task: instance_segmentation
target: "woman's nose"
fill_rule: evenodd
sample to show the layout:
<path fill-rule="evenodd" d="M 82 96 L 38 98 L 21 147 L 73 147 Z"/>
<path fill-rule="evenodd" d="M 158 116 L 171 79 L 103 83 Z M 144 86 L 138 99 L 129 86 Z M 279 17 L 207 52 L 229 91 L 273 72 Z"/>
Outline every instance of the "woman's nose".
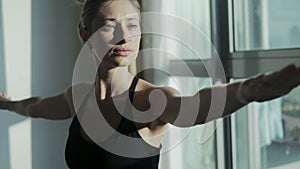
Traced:
<path fill-rule="evenodd" d="M 130 37 L 129 32 L 127 28 L 127 27 L 120 25 L 119 24 L 116 28 L 114 35 L 113 42 L 113 44 L 123 44 L 127 43 Z"/>

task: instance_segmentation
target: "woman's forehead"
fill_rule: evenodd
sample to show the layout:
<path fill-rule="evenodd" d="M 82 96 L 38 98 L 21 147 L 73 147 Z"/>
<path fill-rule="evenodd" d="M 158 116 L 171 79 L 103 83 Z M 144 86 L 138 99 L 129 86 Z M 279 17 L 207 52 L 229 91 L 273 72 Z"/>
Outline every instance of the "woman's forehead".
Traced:
<path fill-rule="evenodd" d="M 113 1 L 109 1 L 107 4 L 100 7 L 99 11 L 100 17 L 102 17 L 104 19 L 108 18 L 111 19 L 117 19 L 124 18 L 133 20 L 134 19 L 139 19 L 138 12 L 139 14 L 139 9 L 135 6 L 133 4 L 130 0 L 111 0 Z"/>
<path fill-rule="evenodd" d="M 111 0 L 104 4 L 100 7 L 99 8 L 99 12 L 97 16 L 92 20 L 91 27 L 91 31 L 94 32 L 101 28 L 105 22 L 110 21 L 120 22 L 121 20 L 130 21 L 140 21 L 140 16 L 139 9 L 135 6 L 133 4 L 130 0 Z"/>

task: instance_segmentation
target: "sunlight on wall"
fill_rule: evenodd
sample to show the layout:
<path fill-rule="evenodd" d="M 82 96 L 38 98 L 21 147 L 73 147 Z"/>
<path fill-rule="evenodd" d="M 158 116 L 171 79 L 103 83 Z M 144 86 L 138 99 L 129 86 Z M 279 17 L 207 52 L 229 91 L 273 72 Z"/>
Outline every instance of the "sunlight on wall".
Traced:
<path fill-rule="evenodd" d="M 10 163 L 11 169 L 32 169 L 32 164 L 31 160 L 32 156 L 31 151 L 31 121 L 32 120 L 28 119 L 10 126 L 9 129 L 9 139 L 10 159 Z"/>
<path fill-rule="evenodd" d="M 4 37 L 4 50 L 6 70 L 6 80 L 7 92 L 12 98 L 19 99 L 23 97 L 28 97 L 31 93 L 31 0 L 2 0 L 2 9 Z"/>
<path fill-rule="evenodd" d="M 31 22 L 31 0 L 2 0 L 3 33 L 4 41 L 4 56 L 7 93 L 13 98 L 17 100 L 27 97 L 31 95 Z M 32 169 L 32 157 L 31 134 L 31 120 L 29 119 L 10 126 L 9 129 L 9 140 L 10 162 L 11 169 Z"/>

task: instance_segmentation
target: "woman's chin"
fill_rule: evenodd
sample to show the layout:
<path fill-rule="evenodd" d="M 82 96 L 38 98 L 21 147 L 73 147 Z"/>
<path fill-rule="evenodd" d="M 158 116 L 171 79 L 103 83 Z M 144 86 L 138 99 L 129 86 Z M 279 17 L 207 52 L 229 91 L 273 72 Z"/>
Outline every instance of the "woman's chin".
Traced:
<path fill-rule="evenodd" d="M 132 63 L 133 63 L 136 57 L 136 55 L 121 56 L 115 55 L 110 55 L 112 56 L 105 57 L 102 61 L 103 64 L 106 65 L 111 68 L 118 67 L 126 67 L 130 65 Z"/>
<path fill-rule="evenodd" d="M 123 66 L 128 66 L 132 63 L 134 62 L 135 58 L 135 56 L 133 55 L 129 55 L 127 56 L 116 56 L 115 58 L 115 62 L 116 62 L 118 66 L 121 66 L 125 67 Z"/>
<path fill-rule="evenodd" d="M 133 61 L 132 59 L 124 58 L 124 60 L 123 58 L 121 62 L 118 62 L 118 66 L 123 67 L 129 66 Z"/>

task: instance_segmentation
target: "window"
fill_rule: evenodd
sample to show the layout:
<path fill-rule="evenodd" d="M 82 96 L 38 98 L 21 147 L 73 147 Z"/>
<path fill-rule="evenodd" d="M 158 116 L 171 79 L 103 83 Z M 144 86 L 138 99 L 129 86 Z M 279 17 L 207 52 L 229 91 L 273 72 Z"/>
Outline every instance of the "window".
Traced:
<path fill-rule="evenodd" d="M 296 6 L 300 6 L 300 1 L 294 0 L 246 0 L 242 1 L 236 0 L 229 0 L 229 18 L 232 22 L 231 29 L 231 53 L 228 54 L 226 59 L 229 66 L 227 70 L 228 78 L 235 79 L 245 78 L 258 73 L 262 73 L 275 70 L 292 63 L 300 65 L 300 26 L 299 21 L 300 17 L 300 13 Z M 300 99 L 299 97 L 300 89 L 298 88 L 287 96 L 263 103 L 251 103 L 246 107 L 241 109 L 235 114 L 231 116 L 231 130 L 232 146 L 231 152 L 232 158 L 232 166 L 229 168 L 238 169 L 297 169 L 300 165 L 300 160 L 299 123 L 300 125 L 299 110 Z"/>
<path fill-rule="evenodd" d="M 199 89 L 212 85 L 212 80 L 207 75 L 203 62 L 209 63 L 211 59 L 211 37 L 210 0 L 189 0 L 185 1 L 179 0 L 174 0 L 152 1 L 144 0 L 143 5 L 146 12 L 159 12 L 163 15 L 159 18 L 155 17 L 155 26 L 167 30 L 167 34 L 183 37 L 172 37 L 157 33 L 147 34 L 143 34 L 143 50 L 138 58 L 143 63 L 136 66 L 142 65 L 142 67 L 138 67 L 138 71 L 143 71 L 144 78 L 159 86 L 165 85 L 174 87 L 180 91 L 182 95 L 192 95 Z M 166 134 L 163 142 L 160 169 L 166 169 L 199 168 L 216 169 L 217 165 L 216 156 L 215 140 L 216 138 L 213 131 L 211 137 L 204 141 L 201 135 L 204 129 L 210 128 L 214 128 L 214 122 L 209 124 L 190 128 L 177 128 L 173 126 L 170 128 L 170 132 Z M 192 46 L 197 46 L 201 47 L 200 53 L 195 52 Z M 173 139 L 179 136 L 183 139 L 174 144 Z M 152 27 L 154 22 L 146 22 L 152 24 L 147 27 Z M 143 69 L 149 68 L 153 71 Z M 167 19 L 163 19 L 165 16 Z"/>
<path fill-rule="evenodd" d="M 261 103 L 252 103 L 245 108 L 240 110 L 237 114 L 233 116 L 233 136 L 234 140 L 233 149 L 234 162 L 237 168 L 252 169 L 256 168 L 260 169 L 293 169 L 300 166 L 300 137 L 299 133 L 300 125 L 300 103 L 299 96 L 300 90 L 299 88 L 287 96 L 267 102 Z"/>
<path fill-rule="evenodd" d="M 246 0 L 242 1 L 238 0 L 234 0 L 234 25 L 235 45 L 236 51 L 255 50 L 282 49 L 285 48 L 296 48 L 300 46 L 300 12 L 298 7 L 300 6 L 300 0 Z"/>

